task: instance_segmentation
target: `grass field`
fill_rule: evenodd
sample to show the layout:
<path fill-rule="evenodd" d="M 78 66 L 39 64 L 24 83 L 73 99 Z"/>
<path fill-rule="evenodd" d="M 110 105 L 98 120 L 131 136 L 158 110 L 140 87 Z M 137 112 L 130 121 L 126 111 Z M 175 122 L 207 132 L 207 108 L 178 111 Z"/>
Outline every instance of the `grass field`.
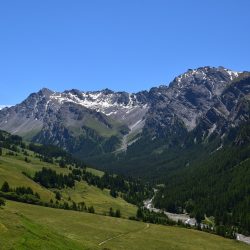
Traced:
<path fill-rule="evenodd" d="M 24 155 L 20 154 L 17 156 L 11 156 L 5 155 L 0 158 L 0 188 L 4 181 L 7 181 L 11 187 L 16 187 L 20 186 L 31 187 L 33 191 L 38 192 L 40 195 L 42 200 L 47 202 L 51 199 L 55 200 L 55 195 L 53 191 L 45 188 L 41 186 L 29 178 L 22 174 L 23 171 L 33 176 L 35 172 L 40 170 L 44 167 L 50 168 L 60 173 L 66 174 L 70 171 L 66 168 L 61 168 L 56 165 L 42 162 L 37 158 L 34 157 L 30 151 L 28 157 L 31 161 L 30 163 L 24 162 Z M 108 213 L 111 206 L 115 210 L 119 209 L 121 212 L 121 216 L 124 217 L 134 216 L 136 213 L 136 206 L 133 205 L 120 198 L 114 198 L 109 194 L 109 190 L 105 189 L 104 191 L 93 186 L 88 185 L 84 180 L 80 182 L 76 182 L 76 186 L 73 188 L 67 188 L 60 190 L 62 196 L 65 201 L 68 201 L 69 198 L 77 203 L 84 201 L 87 206 L 94 206 L 95 212 L 101 214 Z M 104 172 L 90 168 L 86 170 L 98 176 L 102 176 Z"/>
<path fill-rule="evenodd" d="M 108 214 L 110 207 L 111 207 L 116 210 L 118 208 L 121 212 L 121 216 L 123 217 L 127 217 L 134 216 L 136 213 L 137 208 L 133 205 L 129 203 L 128 203 L 121 198 L 120 197 L 116 198 L 114 198 L 109 194 L 109 190 L 105 189 L 101 190 L 94 186 L 89 186 L 86 182 L 82 181 L 81 182 L 77 182 L 75 188 L 69 188 L 65 189 L 62 191 L 63 197 L 64 197 L 66 201 L 68 196 L 69 197 L 77 203 L 83 201 L 85 202 L 87 206 L 94 206 L 95 210 L 96 213 L 101 214 Z"/>
<path fill-rule="evenodd" d="M 27 249 L 31 250 L 36 249 L 42 249 L 46 250 L 55 249 L 66 250 L 91 249 L 95 250 L 102 249 L 119 250 L 123 249 L 128 250 L 199 250 L 245 250 L 250 249 L 250 246 L 214 235 L 198 231 L 182 228 L 148 224 L 145 223 L 80 212 L 62 210 L 43 207 L 8 201 L 5 207 L 0 210 L 0 250 L 19 249 Z"/>
<path fill-rule="evenodd" d="M 47 189 L 42 187 L 38 184 L 34 182 L 30 179 L 24 175 L 23 176 L 22 171 L 26 171 L 25 172 L 30 174 L 31 175 L 42 168 L 44 166 L 48 166 L 48 164 L 44 164 L 44 165 L 40 162 L 36 162 L 32 159 L 33 163 L 26 163 L 24 160 L 16 159 L 13 157 L 0 157 L 0 186 L 2 185 L 4 181 L 7 181 L 11 187 L 23 186 L 27 187 L 31 187 L 34 191 L 39 193 L 43 201 L 48 201 L 55 196 L 54 193 Z M 49 166 L 52 167 L 54 166 Z"/>
<path fill-rule="evenodd" d="M 86 170 L 86 171 L 91 173 L 97 176 L 102 177 L 104 174 L 104 172 L 96 169 L 87 167 Z"/>

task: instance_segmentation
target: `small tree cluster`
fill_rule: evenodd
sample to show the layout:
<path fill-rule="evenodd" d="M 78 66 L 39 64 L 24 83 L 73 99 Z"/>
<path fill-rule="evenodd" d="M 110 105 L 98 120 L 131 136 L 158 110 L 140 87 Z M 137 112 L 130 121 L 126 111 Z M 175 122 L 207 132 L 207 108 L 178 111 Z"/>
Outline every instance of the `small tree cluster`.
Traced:
<path fill-rule="evenodd" d="M 121 213 L 119 209 L 118 208 L 115 212 L 112 207 L 111 207 L 109 211 L 109 215 L 112 217 L 116 217 L 120 218 L 121 217 Z"/>

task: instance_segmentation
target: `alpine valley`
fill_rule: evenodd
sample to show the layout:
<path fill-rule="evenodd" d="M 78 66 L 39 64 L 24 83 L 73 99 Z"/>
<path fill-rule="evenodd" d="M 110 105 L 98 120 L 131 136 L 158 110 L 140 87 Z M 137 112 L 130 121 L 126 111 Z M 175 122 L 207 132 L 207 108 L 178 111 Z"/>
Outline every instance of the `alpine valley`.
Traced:
<path fill-rule="evenodd" d="M 81 162 L 105 172 L 105 179 L 94 185 L 105 187 L 107 179 L 113 181 L 114 176 L 123 176 L 126 181 L 121 183 L 131 183 L 128 187 L 117 191 L 126 193 L 126 198 L 118 204 L 121 208 L 130 202 L 127 218 L 133 214 L 135 205 L 139 206 L 136 217 L 146 222 L 153 222 L 142 217 L 147 213 L 142 207 L 143 198 L 152 198 L 151 206 L 176 214 L 186 213 L 195 218 L 199 225 L 203 221 L 211 223 L 210 230 L 225 237 L 234 237 L 236 233 L 250 235 L 250 72 L 237 72 L 221 67 L 207 66 L 189 70 L 178 76 L 170 83 L 136 93 L 116 92 L 108 89 L 86 92 L 74 89 L 58 92 L 45 88 L 28 96 L 22 103 L 9 107 L 5 107 L 0 110 L 0 129 L 13 135 L 20 136 L 30 145 L 29 150 L 38 154 L 37 147 L 52 145 L 70 155 L 71 162 Z M 132 197 L 132 189 L 139 193 L 138 197 Z M 116 197 L 116 190 L 112 190 L 111 195 Z M 84 171 L 85 181 L 89 180 Z M 133 181 L 138 179 L 143 182 L 138 183 Z M 120 234 L 127 234 L 125 229 Z M 146 189 L 141 188 L 145 183 Z M 46 212 L 44 207 L 41 213 Z M 64 162 L 60 165 L 69 164 Z"/>
<path fill-rule="evenodd" d="M 194 70 L 190 70 L 174 79 L 170 84 L 152 88 L 148 91 L 143 91 L 132 94 L 124 92 L 114 92 L 108 89 L 100 91 L 88 92 L 73 89 L 58 93 L 45 88 L 36 93 L 32 93 L 29 97 L 20 104 L 2 109 L 0 113 L 0 129 L 19 135 L 32 142 L 56 145 L 70 152 L 74 155 L 97 167 L 141 176 L 150 172 L 150 179 L 152 179 L 152 173 L 157 176 L 162 171 L 168 168 L 170 155 L 177 151 L 180 159 L 180 150 L 184 151 L 193 148 L 210 147 L 210 153 L 223 149 L 228 143 L 230 132 L 242 127 L 249 120 L 249 94 L 250 88 L 249 84 L 250 74 L 246 72 L 236 72 L 220 67 L 202 67 Z M 241 144 L 245 143 L 237 138 L 235 143 Z M 186 165 L 191 163 L 187 160 Z"/>

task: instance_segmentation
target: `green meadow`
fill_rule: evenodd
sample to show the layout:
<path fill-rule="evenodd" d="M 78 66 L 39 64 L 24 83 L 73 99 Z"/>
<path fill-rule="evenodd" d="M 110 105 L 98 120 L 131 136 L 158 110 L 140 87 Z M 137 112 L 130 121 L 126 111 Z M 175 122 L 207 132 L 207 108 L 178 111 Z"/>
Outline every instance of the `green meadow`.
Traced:
<path fill-rule="evenodd" d="M 248 245 L 214 235 L 194 230 L 182 228 L 157 225 L 99 215 L 44 207 L 9 201 L 4 208 L 0 209 L 0 233 L 1 249 L 5 250 L 14 249 L 27 249 L 31 250 L 44 249 L 73 250 L 84 249 L 119 250 L 123 249 L 130 250 L 161 250 L 225 250 L 245 250 L 250 249 Z"/>
<path fill-rule="evenodd" d="M 32 162 L 28 163 L 24 161 L 25 156 L 19 153 L 18 156 L 11 156 L 5 155 L 0 158 L 0 187 L 4 181 L 7 181 L 11 187 L 19 187 L 17 186 L 31 187 L 34 192 L 38 192 L 41 197 L 41 200 L 49 202 L 51 198 L 55 202 L 55 197 L 54 190 L 50 190 L 43 187 L 26 176 L 21 172 L 25 172 L 32 176 L 43 167 L 50 168 L 54 170 L 59 173 L 69 173 L 69 170 L 66 168 L 60 168 L 59 165 L 46 163 L 41 161 L 32 154 L 30 151 L 28 158 Z M 136 212 L 136 206 L 132 205 L 121 198 L 114 198 L 109 194 L 109 190 L 106 189 L 102 190 L 94 186 L 88 185 L 85 181 L 76 182 L 75 188 L 66 188 L 59 190 L 62 195 L 62 201 L 73 201 L 77 203 L 84 201 L 87 206 L 94 206 L 95 212 L 101 214 L 107 214 L 111 206 L 115 210 L 120 209 L 122 217 L 126 217 L 135 216 Z M 93 174 L 100 176 L 104 173 L 103 172 L 90 168 L 86 169 Z"/>

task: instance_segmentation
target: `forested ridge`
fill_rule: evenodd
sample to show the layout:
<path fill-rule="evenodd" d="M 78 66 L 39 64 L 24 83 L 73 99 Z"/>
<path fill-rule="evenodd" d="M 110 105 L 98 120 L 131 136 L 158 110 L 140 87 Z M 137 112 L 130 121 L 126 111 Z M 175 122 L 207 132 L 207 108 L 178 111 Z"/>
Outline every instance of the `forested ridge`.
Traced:
<path fill-rule="evenodd" d="M 246 234 L 250 234 L 250 144 L 249 138 L 250 124 L 246 123 L 239 129 L 233 129 L 227 137 L 232 141 L 220 149 L 209 154 L 205 153 L 200 148 L 201 156 L 193 161 L 177 169 L 170 170 L 168 174 L 165 176 L 164 187 L 160 188 L 154 200 L 156 207 L 160 207 L 172 212 L 181 212 L 186 211 L 195 217 L 203 219 L 205 215 L 215 217 L 215 224 L 225 226 L 226 230 L 233 227 L 237 228 L 238 231 Z"/>

